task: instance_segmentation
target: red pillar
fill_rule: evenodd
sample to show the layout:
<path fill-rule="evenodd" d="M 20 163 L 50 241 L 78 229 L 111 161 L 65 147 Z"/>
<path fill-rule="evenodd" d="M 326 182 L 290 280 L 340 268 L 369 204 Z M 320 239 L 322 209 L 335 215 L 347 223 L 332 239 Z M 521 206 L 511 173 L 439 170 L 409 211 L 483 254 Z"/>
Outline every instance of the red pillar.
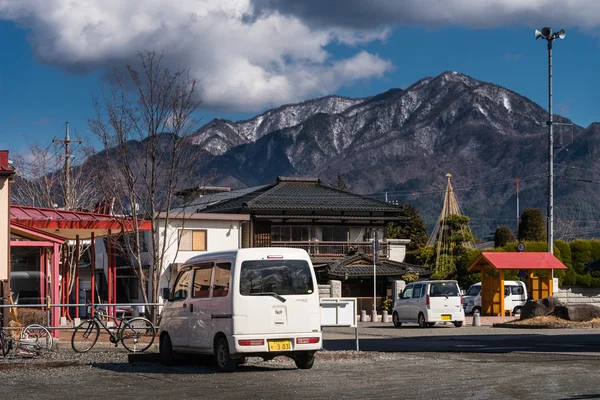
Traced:
<path fill-rule="evenodd" d="M 90 261 L 91 277 L 90 275 L 91 283 L 91 288 L 90 292 L 91 298 L 91 303 L 95 305 L 95 259 L 96 261 L 95 254 L 95 236 L 93 231 L 91 234 Z M 91 309 L 92 317 L 94 314 L 94 310 L 92 306 Z"/>
<path fill-rule="evenodd" d="M 79 235 L 76 235 L 76 249 L 74 261 L 75 263 L 75 303 L 79 305 L 79 268 L 80 248 L 80 244 Z M 75 309 L 75 317 L 79 319 L 79 308 L 78 305 Z"/>
<path fill-rule="evenodd" d="M 113 247 L 112 258 L 112 263 L 113 267 L 112 278 L 113 279 L 112 286 L 113 286 L 112 293 L 112 302 L 115 303 L 117 302 L 117 271 L 116 266 L 117 262 L 116 251 L 116 247 L 117 246 Z M 113 315 L 112 313 L 113 317 L 116 317 L 116 308 L 114 305 L 112 309 Z"/>
<path fill-rule="evenodd" d="M 39 269 L 40 269 L 39 295 L 42 300 L 41 299 L 42 303 L 45 296 L 44 295 L 45 271 L 45 257 L 46 249 L 44 248 L 40 248 L 40 265 Z"/>
<path fill-rule="evenodd" d="M 59 273 L 60 247 L 57 243 L 53 245 L 53 250 L 51 266 L 51 293 L 50 295 L 51 299 L 51 303 L 55 304 L 60 302 L 59 287 Z M 51 310 L 52 322 L 52 326 L 60 326 L 60 309 L 57 307 L 53 307 Z M 59 330 L 52 330 L 52 335 L 56 338 L 58 338 Z"/>

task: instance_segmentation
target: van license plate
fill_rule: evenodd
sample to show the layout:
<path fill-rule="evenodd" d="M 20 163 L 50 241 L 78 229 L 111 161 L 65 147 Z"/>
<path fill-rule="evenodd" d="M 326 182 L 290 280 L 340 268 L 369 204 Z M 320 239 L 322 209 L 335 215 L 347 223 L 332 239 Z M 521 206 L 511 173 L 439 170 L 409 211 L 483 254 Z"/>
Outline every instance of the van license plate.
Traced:
<path fill-rule="evenodd" d="M 268 341 L 269 347 L 269 351 L 284 351 L 291 350 L 291 344 L 290 340 L 270 340 Z"/>
<path fill-rule="evenodd" d="M 441 315 L 441 320 L 451 320 L 451 315 Z"/>

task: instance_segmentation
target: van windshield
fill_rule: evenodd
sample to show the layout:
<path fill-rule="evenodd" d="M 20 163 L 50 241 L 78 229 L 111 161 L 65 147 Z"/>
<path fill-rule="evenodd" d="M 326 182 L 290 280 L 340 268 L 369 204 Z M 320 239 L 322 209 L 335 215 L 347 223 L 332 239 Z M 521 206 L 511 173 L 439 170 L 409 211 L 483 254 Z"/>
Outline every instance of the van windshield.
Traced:
<path fill-rule="evenodd" d="M 430 284 L 430 291 L 429 295 L 432 297 L 453 296 L 459 296 L 458 285 L 454 282 L 438 282 Z"/>
<path fill-rule="evenodd" d="M 474 286 L 476 285 L 472 285 L 468 290 L 465 295 L 470 296 L 477 296 L 480 292 L 481 287 L 480 285 Z"/>
<path fill-rule="evenodd" d="M 313 294 L 314 288 L 310 267 L 307 261 L 303 260 L 253 260 L 242 262 L 240 274 L 240 294 L 250 296 L 262 293 L 274 293 L 280 295 L 300 295 Z"/>

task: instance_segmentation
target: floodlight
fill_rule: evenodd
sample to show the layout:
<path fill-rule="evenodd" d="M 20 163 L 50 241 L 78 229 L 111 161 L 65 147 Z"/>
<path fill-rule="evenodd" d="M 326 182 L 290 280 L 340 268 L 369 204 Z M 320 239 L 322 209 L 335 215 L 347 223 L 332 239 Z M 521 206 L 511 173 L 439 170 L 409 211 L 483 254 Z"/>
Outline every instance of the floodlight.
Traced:
<path fill-rule="evenodd" d="M 535 38 L 536 40 L 542 37 L 542 33 L 538 30 L 536 28 L 535 33 Z"/>
<path fill-rule="evenodd" d="M 565 38 L 566 34 L 565 30 L 564 29 L 560 29 L 559 31 L 554 34 L 558 36 L 558 38 L 563 39 Z"/>

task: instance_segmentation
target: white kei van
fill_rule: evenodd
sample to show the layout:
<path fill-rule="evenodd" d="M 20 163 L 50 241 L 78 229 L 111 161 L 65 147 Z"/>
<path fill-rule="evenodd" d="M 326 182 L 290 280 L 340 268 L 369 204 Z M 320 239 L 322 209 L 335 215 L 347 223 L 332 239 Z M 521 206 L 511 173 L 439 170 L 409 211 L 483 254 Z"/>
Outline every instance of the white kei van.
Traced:
<path fill-rule="evenodd" d="M 509 310 L 516 314 L 520 313 L 521 309 L 527 300 L 527 289 L 525 283 L 521 281 L 504 281 L 504 294 L 505 310 Z M 466 314 L 471 314 L 475 312 L 481 312 L 481 281 L 472 285 L 463 296 L 463 305 Z"/>
<path fill-rule="evenodd" d="M 436 322 L 452 322 L 456 327 L 460 327 L 464 324 L 465 317 L 461 301 L 460 289 L 457 282 L 452 280 L 437 280 L 435 281 L 419 281 L 408 284 L 395 302 L 392 320 L 394 326 L 399 327 L 406 322 L 417 322 L 421 328 L 434 326 Z"/>
<path fill-rule="evenodd" d="M 248 356 L 258 356 L 268 360 L 281 355 L 292 357 L 298 368 L 309 369 L 314 364 L 314 353 L 322 348 L 322 338 L 318 287 L 311 261 L 306 251 L 292 248 L 249 248 L 222 252 L 206 253 L 188 260 L 179 271 L 172 287 L 163 291 L 163 295 L 167 300 L 162 309 L 160 321 L 160 353 L 164 364 L 172 364 L 177 354 L 194 353 L 215 355 L 217 366 L 221 371 L 231 371 Z"/>

